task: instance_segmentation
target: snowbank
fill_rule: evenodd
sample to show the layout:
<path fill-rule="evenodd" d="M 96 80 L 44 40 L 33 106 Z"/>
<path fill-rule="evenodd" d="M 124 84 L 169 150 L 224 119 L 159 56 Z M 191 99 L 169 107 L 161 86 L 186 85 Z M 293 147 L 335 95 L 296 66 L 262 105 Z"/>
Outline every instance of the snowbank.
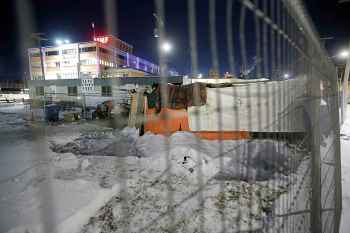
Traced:
<path fill-rule="evenodd" d="M 138 137 L 138 132 L 134 129 L 127 128 L 122 131 L 117 130 L 112 132 L 88 134 L 83 134 L 72 142 L 64 144 L 58 144 L 52 143 L 51 149 L 57 153 L 72 153 L 76 155 L 84 155 L 107 156 L 125 157 L 134 156 L 140 158 L 153 158 L 141 161 L 151 168 L 157 168 L 163 171 L 169 162 L 174 168 L 173 171 L 188 174 L 195 173 L 190 176 L 195 176 L 200 167 L 204 176 L 212 177 L 215 174 L 217 179 L 234 179 L 247 181 L 252 180 L 256 180 L 261 181 L 270 179 L 277 173 L 288 174 L 295 165 L 301 159 L 297 155 L 291 160 L 290 154 L 291 150 L 286 143 L 269 140 L 256 140 L 248 141 L 244 140 L 228 141 L 224 142 L 200 140 L 190 133 L 186 132 L 178 132 L 174 134 L 168 139 L 159 135 L 147 134 L 142 137 Z M 221 160 L 223 160 L 223 166 L 220 167 Z"/>
<path fill-rule="evenodd" d="M 138 137 L 138 132 L 133 129 L 125 129 L 121 131 L 114 131 L 101 134 L 81 134 L 73 143 L 59 144 L 53 144 L 52 149 L 57 152 L 64 153 L 71 152 L 82 158 L 87 157 L 91 160 L 91 156 L 103 163 L 105 156 L 116 158 L 114 166 L 119 172 L 115 179 L 119 179 L 123 186 L 122 191 L 113 196 L 110 201 L 99 210 L 98 214 L 91 218 L 81 232 L 125 232 L 129 230 L 133 232 L 166 232 L 174 229 L 178 232 L 196 232 L 199 226 L 206 232 L 221 232 L 223 228 L 228 228 L 234 231 L 250 231 L 262 229 L 269 214 L 273 211 L 276 199 L 288 190 L 291 180 L 290 176 L 294 176 L 304 156 L 304 152 L 284 142 L 269 140 L 212 141 L 200 140 L 190 133 L 186 132 L 178 132 L 167 138 L 160 135 L 147 134 L 142 137 Z M 88 169 L 90 173 L 98 163 L 91 161 Z M 115 185 L 112 180 L 107 178 L 103 184 L 108 186 Z M 98 150 L 94 148 L 89 148 L 89 145 L 97 145 Z M 294 154 L 292 161 L 286 154 Z M 120 180 L 120 175 L 126 179 Z M 106 170 L 106 164 L 102 167 Z"/>

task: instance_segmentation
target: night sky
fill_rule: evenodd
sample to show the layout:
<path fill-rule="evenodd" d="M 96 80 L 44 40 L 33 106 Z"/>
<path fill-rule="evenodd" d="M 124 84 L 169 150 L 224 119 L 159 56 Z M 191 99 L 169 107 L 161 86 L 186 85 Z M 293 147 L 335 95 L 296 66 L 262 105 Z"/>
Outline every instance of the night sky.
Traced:
<path fill-rule="evenodd" d="M 83 41 L 88 41 L 92 39 L 91 22 L 95 22 L 97 32 L 103 35 L 106 31 L 105 22 L 104 5 L 102 0 L 61 0 L 57 1 L 47 0 L 32 0 L 36 31 L 45 33 L 47 38 L 54 40 L 56 38 L 69 38 L 72 42 Z M 154 19 L 152 15 L 155 10 L 153 0 L 118 0 L 118 25 L 119 37 L 134 46 L 135 54 L 153 62 L 157 62 L 156 39 L 152 36 L 155 25 Z M 305 2 L 319 32 L 320 36 L 333 36 L 334 40 L 327 41 L 327 48 L 331 54 L 346 46 L 350 37 L 350 3 L 336 4 L 337 0 L 306 0 Z M 0 7 L 1 11 L 0 18 L 1 29 L 0 44 L 0 79 L 17 79 L 21 78 L 19 37 L 15 0 L 0 0 Z M 166 0 L 166 28 L 168 37 L 175 47 L 173 52 L 169 58 L 170 65 L 181 73 L 188 73 L 190 69 L 190 60 L 188 36 L 187 0 Z M 207 73 L 211 65 L 211 59 L 209 43 L 208 8 L 208 0 L 197 0 L 197 31 L 199 55 L 200 59 L 199 72 Z M 225 0 L 217 0 L 217 19 L 218 47 L 220 67 L 223 73 L 228 67 L 226 53 L 221 51 L 227 51 L 225 37 Z"/>

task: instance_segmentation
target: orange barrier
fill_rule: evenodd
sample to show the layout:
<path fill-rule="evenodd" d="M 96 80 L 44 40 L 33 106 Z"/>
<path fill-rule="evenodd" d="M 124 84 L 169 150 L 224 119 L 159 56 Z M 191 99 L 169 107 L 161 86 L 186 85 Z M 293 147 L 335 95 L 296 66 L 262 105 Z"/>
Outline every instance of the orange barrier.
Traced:
<path fill-rule="evenodd" d="M 169 135 L 175 132 L 180 131 L 190 131 L 189 127 L 187 110 L 183 109 L 178 109 L 178 110 L 166 108 L 162 108 L 159 114 L 156 114 L 155 108 L 148 108 L 146 112 L 146 121 L 144 125 L 144 130 L 145 132 L 149 131 L 158 134 Z"/>
<path fill-rule="evenodd" d="M 147 108 L 146 113 L 146 121 L 144 124 L 144 132 L 151 132 L 155 134 L 170 135 L 178 131 L 186 131 L 194 133 L 198 137 L 202 139 L 211 140 L 234 140 L 249 139 L 252 137 L 248 131 L 225 131 L 221 132 L 205 131 L 200 131 L 192 132 L 189 127 L 188 116 L 186 109 L 178 109 L 162 108 L 159 114 L 157 114 L 155 109 Z"/>
<path fill-rule="evenodd" d="M 202 139 L 211 140 L 234 140 L 251 139 L 251 136 L 249 132 L 247 131 L 224 131 L 220 132 L 208 131 L 190 131 L 198 137 Z"/>

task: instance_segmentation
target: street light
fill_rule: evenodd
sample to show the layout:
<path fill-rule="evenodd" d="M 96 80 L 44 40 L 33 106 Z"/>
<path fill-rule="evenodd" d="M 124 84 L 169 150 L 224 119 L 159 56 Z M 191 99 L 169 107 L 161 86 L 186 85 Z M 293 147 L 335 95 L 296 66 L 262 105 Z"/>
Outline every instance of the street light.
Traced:
<path fill-rule="evenodd" d="M 63 39 L 56 39 L 55 42 L 56 45 L 69 44 L 70 42 L 71 41 L 67 39 L 61 40 Z"/>
<path fill-rule="evenodd" d="M 285 73 L 283 77 L 286 79 L 290 78 L 290 74 L 289 73 Z"/>
<path fill-rule="evenodd" d="M 59 39 L 56 39 L 55 41 L 56 45 L 62 45 L 63 43 L 63 41 Z"/>
<path fill-rule="evenodd" d="M 338 56 L 338 57 L 343 59 L 348 58 L 350 54 L 349 55 L 349 51 L 345 50 L 344 50 L 340 52 Z"/>
<path fill-rule="evenodd" d="M 340 51 L 336 54 L 332 56 L 328 57 L 331 59 L 345 59 L 349 58 L 350 54 L 349 50 L 342 50 Z"/>
<path fill-rule="evenodd" d="M 163 44 L 161 46 L 161 51 L 167 54 L 168 53 L 170 53 L 172 49 L 172 45 L 168 42 L 166 41 L 167 42 L 163 42 Z"/>

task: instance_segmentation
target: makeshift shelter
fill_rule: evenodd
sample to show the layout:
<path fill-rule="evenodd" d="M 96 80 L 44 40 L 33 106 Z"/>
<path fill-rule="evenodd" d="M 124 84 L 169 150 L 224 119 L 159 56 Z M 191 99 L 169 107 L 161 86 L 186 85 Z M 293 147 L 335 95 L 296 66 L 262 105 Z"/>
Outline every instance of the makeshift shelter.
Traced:
<path fill-rule="evenodd" d="M 275 81 L 213 84 L 201 83 L 193 83 L 189 85 L 178 86 L 169 84 L 164 87 L 154 86 L 152 92 L 144 94 L 140 93 L 136 94 L 133 98 L 132 115 L 140 117 L 131 117 L 131 119 L 142 119 L 137 121 L 139 126 L 143 125 L 144 132 L 151 132 L 157 134 L 168 135 L 178 131 L 189 131 L 204 139 L 215 140 L 225 140 L 246 139 L 250 138 L 251 133 L 261 132 L 274 133 L 299 133 L 305 131 L 305 112 L 301 103 L 295 101 L 295 96 L 303 96 L 305 89 L 306 88 L 293 80 Z M 281 94 L 278 90 L 289 87 L 295 91 L 289 93 L 289 96 L 283 96 L 286 101 L 281 102 Z M 275 123 L 278 118 L 279 122 Z"/>

